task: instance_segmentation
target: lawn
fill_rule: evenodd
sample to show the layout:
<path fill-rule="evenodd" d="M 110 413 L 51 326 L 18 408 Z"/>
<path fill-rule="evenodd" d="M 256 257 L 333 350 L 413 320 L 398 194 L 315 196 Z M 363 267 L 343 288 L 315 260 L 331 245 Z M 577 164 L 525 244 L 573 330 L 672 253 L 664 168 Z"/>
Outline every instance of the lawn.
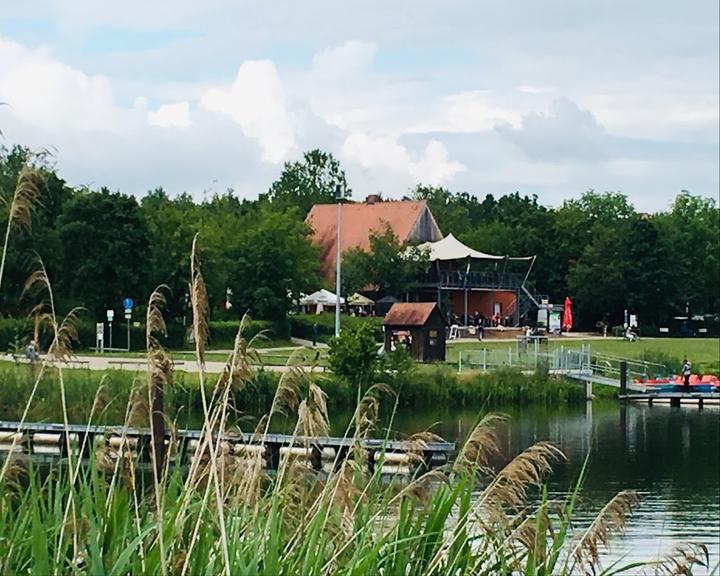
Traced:
<path fill-rule="evenodd" d="M 583 346 L 589 346 L 592 352 L 620 358 L 632 358 L 664 356 L 680 360 L 686 356 L 697 367 L 701 367 L 707 371 L 720 371 L 720 338 L 643 338 L 638 341 L 634 342 L 613 338 L 599 339 L 581 339 L 563 338 L 549 341 L 549 350 L 562 346 L 566 348 L 579 348 Z M 451 363 L 457 363 L 459 351 L 478 350 L 485 348 L 489 350 L 507 350 L 510 346 L 514 351 L 517 345 L 513 342 L 495 342 L 490 340 L 481 342 L 448 342 L 447 361 Z"/>

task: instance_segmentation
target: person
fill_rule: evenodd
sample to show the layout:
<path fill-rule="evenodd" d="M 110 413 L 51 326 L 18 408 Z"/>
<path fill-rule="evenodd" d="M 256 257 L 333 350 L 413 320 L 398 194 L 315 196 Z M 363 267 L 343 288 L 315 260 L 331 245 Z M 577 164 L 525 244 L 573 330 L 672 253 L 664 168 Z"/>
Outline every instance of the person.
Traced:
<path fill-rule="evenodd" d="M 683 361 L 682 369 L 683 383 L 683 392 L 690 392 L 690 378 L 692 370 L 690 361 L 685 357 Z"/>
<path fill-rule="evenodd" d="M 483 340 L 485 319 L 483 315 L 479 314 L 477 316 L 476 328 L 477 330 L 478 340 L 481 341 Z"/>
<path fill-rule="evenodd" d="M 317 347 L 318 331 L 318 325 L 317 323 L 313 323 L 312 328 L 312 343 L 313 347 Z"/>
<path fill-rule="evenodd" d="M 629 341 L 633 342 L 638 339 L 637 338 L 637 334 L 633 331 L 632 327 L 628 326 L 626 333 L 626 337 Z"/>
<path fill-rule="evenodd" d="M 38 359 L 38 355 L 36 350 L 35 343 L 31 340 L 28 344 L 25 351 L 26 358 L 32 363 L 36 362 Z"/>

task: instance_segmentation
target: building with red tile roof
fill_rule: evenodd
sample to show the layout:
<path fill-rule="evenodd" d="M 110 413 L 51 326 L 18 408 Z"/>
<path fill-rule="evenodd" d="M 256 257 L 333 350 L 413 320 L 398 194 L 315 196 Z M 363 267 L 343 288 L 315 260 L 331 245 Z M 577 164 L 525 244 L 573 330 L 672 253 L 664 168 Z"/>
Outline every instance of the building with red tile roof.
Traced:
<path fill-rule="evenodd" d="M 383 232 L 386 227 L 390 228 L 401 243 L 408 242 L 424 242 L 440 240 L 443 236 L 432 214 L 425 201 L 382 201 L 372 196 L 364 203 L 347 203 L 341 205 L 341 247 L 342 253 L 354 247 L 369 251 L 371 234 Z M 312 231 L 312 241 L 320 247 L 320 271 L 322 276 L 330 281 L 334 278 L 336 261 L 337 211 L 337 204 L 315 204 L 305 219 Z"/>

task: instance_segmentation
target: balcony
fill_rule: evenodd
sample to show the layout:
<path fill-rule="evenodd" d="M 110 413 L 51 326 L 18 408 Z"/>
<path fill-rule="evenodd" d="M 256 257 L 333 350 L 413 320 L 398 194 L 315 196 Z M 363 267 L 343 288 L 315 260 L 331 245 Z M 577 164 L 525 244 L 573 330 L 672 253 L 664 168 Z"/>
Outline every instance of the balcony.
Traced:
<path fill-rule="evenodd" d="M 420 276 L 419 285 L 425 288 L 455 289 L 516 290 L 520 289 L 526 276 L 518 273 L 499 273 L 494 271 L 486 272 L 441 271 L 432 271 Z"/>

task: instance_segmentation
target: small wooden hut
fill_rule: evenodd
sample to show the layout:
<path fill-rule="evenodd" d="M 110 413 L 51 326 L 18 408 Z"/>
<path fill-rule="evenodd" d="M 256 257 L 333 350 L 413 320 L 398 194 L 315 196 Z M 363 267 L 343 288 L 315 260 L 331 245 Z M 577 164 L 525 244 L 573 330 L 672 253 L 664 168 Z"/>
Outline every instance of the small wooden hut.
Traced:
<path fill-rule="evenodd" d="M 383 322 L 385 337 L 385 350 L 392 350 L 403 345 L 415 360 L 422 362 L 439 361 L 445 361 L 446 347 L 445 320 L 437 305 L 432 302 L 424 303 L 394 303 L 386 315 Z"/>

